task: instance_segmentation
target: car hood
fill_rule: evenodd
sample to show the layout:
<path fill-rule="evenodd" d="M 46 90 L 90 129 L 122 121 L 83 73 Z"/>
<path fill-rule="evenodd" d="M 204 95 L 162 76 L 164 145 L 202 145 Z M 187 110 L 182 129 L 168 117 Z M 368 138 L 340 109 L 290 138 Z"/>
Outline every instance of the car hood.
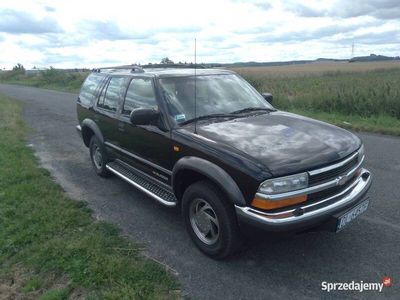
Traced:
<path fill-rule="evenodd" d="M 326 123 L 289 113 L 277 111 L 265 114 L 236 119 L 228 121 L 202 124 L 198 122 L 197 133 L 202 136 L 217 143 L 224 144 L 246 154 L 265 166 L 274 176 L 278 176 L 312 169 L 332 163 L 345 157 L 357 150 L 361 143 L 358 137 L 343 129 Z"/>

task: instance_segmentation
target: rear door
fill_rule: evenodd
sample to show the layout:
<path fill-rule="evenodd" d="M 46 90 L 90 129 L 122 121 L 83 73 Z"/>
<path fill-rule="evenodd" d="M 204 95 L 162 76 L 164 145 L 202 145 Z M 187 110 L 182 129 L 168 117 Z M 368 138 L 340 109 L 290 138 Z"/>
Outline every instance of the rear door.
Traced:
<path fill-rule="evenodd" d="M 129 83 L 124 99 L 118 124 L 119 136 L 117 145 L 121 148 L 124 155 L 123 160 L 124 160 L 138 169 L 154 177 L 164 183 L 170 184 L 170 179 L 171 175 L 170 168 L 170 157 L 172 150 L 172 144 L 170 138 L 170 131 L 165 129 L 162 118 L 150 125 L 132 125 L 130 121 L 130 114 L 133 109 L 140 108 L 152 108 L 159 111 L 159 105 L 156 96 L 153 79 L 150 77 L 133 77 Z"/>
<path fill-rule="evenodd" d="M 118 122 L 117 117 L 117 112 L 121 104 L 123 98 L 124 86 L 126 81 L 126 77 L 119 76 L 115 76 L 108 79 L 103 88 L 99 96 L 96 107 L 96 113 L 95 120 L 101 131 L 103 135 L 105 142 L 116 143 Z"/>

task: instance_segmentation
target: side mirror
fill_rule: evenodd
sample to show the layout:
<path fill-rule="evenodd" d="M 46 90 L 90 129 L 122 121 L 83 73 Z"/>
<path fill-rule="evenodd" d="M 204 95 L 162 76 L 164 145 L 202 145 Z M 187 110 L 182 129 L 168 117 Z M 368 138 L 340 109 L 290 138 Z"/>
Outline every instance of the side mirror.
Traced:
<path fill-rule="evenodd" d="M 159 116 L 159 112 L 154 109 L 150 108 L 137 108 L 132 111 L 130 115 L 130 120 L 133 125 L 150 125 L 153 121 L 157 120 Z"/>
<path fill-rule="evenodd" d="M 262 93 L 263 98 L 271 104 L 272 104 L 273 100 L 273 95 L 270 93 Z"/>

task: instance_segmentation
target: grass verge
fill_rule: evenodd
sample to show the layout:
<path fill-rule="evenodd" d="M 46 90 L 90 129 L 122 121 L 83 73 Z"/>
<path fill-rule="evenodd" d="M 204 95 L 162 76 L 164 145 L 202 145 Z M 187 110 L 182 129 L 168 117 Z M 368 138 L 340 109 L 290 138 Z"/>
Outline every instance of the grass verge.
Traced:
<path fill-rule="evenodd" d="M 376 133 L 393 135 L 400 136 L 400 119 L 384 115 L 373 116 L 367 117 L 363 117 L 356 115 L 347 115 L 339 113 L 330 113 L 314 111 L 308 111 L 296 109 L 291 109 L 288 111 L 333 124 L 340 127 L 356 131 L 362 131 Z"/>
<path fill-rule="evenodd" d="M 25 145 L 25 137 L 27 130 L 23 123 L 19 104 L 11 99 L 0 95 L 0 175 L 0 295 L 5 298 L 50 299 L 84 298 L 97 299 L 107 299 L 176 298 L 177 284 L 163 267 L 142 257 L 139 246 L 122 237 L 114 226 L 100 221 L 95 221 L 91 216 L 91 212 L 84 203 L 70 199 L 57 184 L 53 182 L 48 172 L 39 167 L 31 149 Z"/>
<path fill-rule="evenodd" d="M 0 83 L 14 84 L 56 90 L 60 91 L 78 93 L 82 84 L 84 80 L 88 74 L 88 72 L 69 71 L 64 71 L 51 68 L 50 69 L 36 74 L 25 74 L 24 71 L 18 70 L 9 71 L 0 73 Z"/>
<path fill-rule="evenodd" d="M 77 86 L 73 85 L 67 85 L 55 83 L 43 83 L 34 79 L 25 79 L 19 80 L 15 79 L 13 80 L 0 80 L 0 83 L 16 85 L 27 86 L 52 90 L 63 92 L 75 93 L 78 94 L 80 90 L 81 85 Z"/>

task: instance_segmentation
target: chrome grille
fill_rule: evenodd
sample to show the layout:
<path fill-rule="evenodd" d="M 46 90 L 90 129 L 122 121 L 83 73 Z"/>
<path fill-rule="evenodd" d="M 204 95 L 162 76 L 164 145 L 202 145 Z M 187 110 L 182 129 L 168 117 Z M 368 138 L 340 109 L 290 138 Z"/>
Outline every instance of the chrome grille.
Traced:
<path fill-rule="evenodd" d="M 344 184 L 345 185 L 332 187 L 321 191 L 309 194 L 307 199 L 308 203 L 333 196 L 341 192 L 349 187 L 356 180 L 357 176 L 355 173 L 352 178 L 349 178 L 347 182 Z"/>
<path fill-rule="evenodd" d="M 319 184 L 328 181 L 333 180 L 339 176 L 347 173 L 351 170 L 356 167 L 359 162 L 358 157 L 358 155 L 355 155 L 355 156 L 343 165 L 337 168 L 332 169 L 325 172 L 320 173 L 313 175 L 310 174 L 309 179 L 309 185 L 311 186 Z"/>

